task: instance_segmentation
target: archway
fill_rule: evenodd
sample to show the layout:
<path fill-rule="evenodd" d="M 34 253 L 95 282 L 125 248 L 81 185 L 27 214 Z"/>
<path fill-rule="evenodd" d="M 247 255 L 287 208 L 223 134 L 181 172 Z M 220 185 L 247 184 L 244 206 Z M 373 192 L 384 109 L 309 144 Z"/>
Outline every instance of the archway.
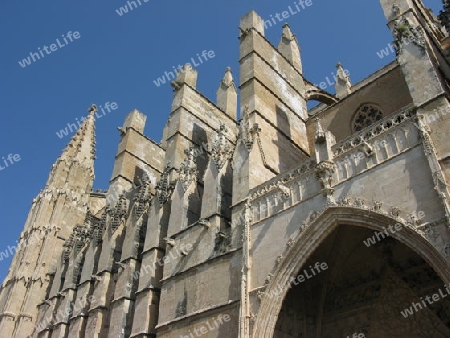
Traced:
<path fill-rule="evenodd" d="M 367 246 L 363 241 L 374 236 L 374 231 L 398 222 L 388 217 L 371 211 L 345 207 L 331 207 L 306 228 L 298 237 L 275 272 L 271 282 L 265 290 L 253 330 L 253 337 L 345 337 L 363 333 L 367 337 L 450 337 L 450 295 L 443 286 L 449 283 L 449 270 L 445 261 L 435 248 L 414 230 L 405 226 L 398 232 Z M 426 296 L 432 296 L 437 293 L 445 295 L 431 304 L 426 301 Z M 327 263 L 327 269 L 310 271 L 322 263 Z M 291 279 L 301 275 L 305 276 L 294 285 Z"/>
<path fill-rule="evenodd" d="M 307 91 L 306 95 L 306 99 L 307 101 L 311 100 L 315 100 L 322 103 L 326 104 L 330 106 L 338 102 L 339 100 L 333 95 L 326 92 L 322 90 L 311 90 Z"/>

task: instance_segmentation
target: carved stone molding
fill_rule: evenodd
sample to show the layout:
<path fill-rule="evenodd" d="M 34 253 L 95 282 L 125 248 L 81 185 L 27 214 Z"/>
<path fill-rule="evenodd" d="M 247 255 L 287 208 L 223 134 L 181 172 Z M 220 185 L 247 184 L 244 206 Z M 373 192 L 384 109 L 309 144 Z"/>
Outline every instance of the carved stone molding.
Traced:
<path fill-rule="evenodd" d="M 239 321 L 240 325 L 239 329 L 241 337 L 249 337 L 250 333 L 250 325 L 251 309 L 249 296 L 250 284 L 249 275 L 250 277 L 251 262 L 250 245 L 251 241 L 250 234 L 251 234 L 250 227 L 252 220 L 251 204 L 249 200 L 247 200 L 243 211 L 244 219 L 244 227 L 242 235 L 243 240 L 242 249 L 242 259 L 241 282 L 241 308 Z"/>
<path fill-rule="evenodd" d="M 273 276 L 268 285 L 261 286 L 258 293 L 261 299 L 253 329 L 253 337 L 274 337 L 274 329 L 288 291 L 287 288 L 278 292 L 279 285 L 289 285 L 290 278 L 296 274 L 302 266 L 306 264 L 308 258 L 327 237 L 333 231 L 350 217 L 354 221 L 354 225 L 366 227 L 367 223 L 378 224 L 378 231 L 393 222 L 374 214 L 373 210 L 383 210 L 382 214 L 387 217 L 389 213 L 389 207 L 383 207 L 379 201 L 371 203 L 366 200 L 363 204 L 367 209 L 361 208 L 361 204 L 357 202 L 360 206 L 353 206 L 353 201 L 359 198 L 344 197 L 338 203 L 345 202 L 344 205 L 352 205 L 352 208 L 325 207 L 323 211 L 317 211 L 317 216 L 312 217 L 312 223 L 306 222 L 308 227 L 305 233 L 296 232 L 290 236 L 294 243 L 315 243 L 315 245 L 302 245 L 298 244 L 291 247 L 287 246 L 285 253 L 278 256 L 278 263 L 271 272 Z M 443 255 L 438 254 L 436 247 L 430 247 L 429 242 L 422 240 L 421 236 L 410 232 L 401 234 L 401 241 L 405 243 L 413 250 L 423 257 L 425 261 L 433 263 L 429 269 L 443 275 L 443 282 L 449 281 L 448 265 L 445 261 Z M 371 293 L 363 291 L 357 296 L 364 300 Z M 355 279 L 355 285 L 361 285 L 361 278 Z M 353 305 L 353 295 L 349 293 L 348 298 Z M 450 257 L 450 244 L 447 249 L 447 256 Z M 373 280 L 372 276 L 368 275 L 368 280 Z M 278 297 L 269 297 L 276 293 Z M 336 304 L 341 305 L 341 301 Z"/>
<path fill-rule="evenodd" d="M 399 125 L 409 120 L 414 116 L 416 112 L 414 106 L 408 106 L 397 114 L 389 116 L 356 133 L 349 137 L 341 141 L 332 147 L 334 154 L 335 158 L 342 154 L 347 152 L 359 146 L 384 133 L 388 132 Z"/>
<path fill-rule="evenodd" d="M 313 160 L 305 163 L 298 167 L 293 169 L 286 173 L 281 175 L 274 179 L 259 187 L 255 189 L 250 192 L 250 199 L 251 201 L 255 200 L 276 190 L 282 190 L 281 186 L 288 188 L 287 183 L 291 182 L 313 172 L 316 167 L 316 162 Z"/>

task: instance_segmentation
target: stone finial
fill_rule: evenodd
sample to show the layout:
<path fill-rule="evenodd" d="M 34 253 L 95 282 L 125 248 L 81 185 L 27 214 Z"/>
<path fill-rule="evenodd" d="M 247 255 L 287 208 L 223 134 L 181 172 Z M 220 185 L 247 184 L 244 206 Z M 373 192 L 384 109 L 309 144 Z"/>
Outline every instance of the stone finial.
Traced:
<path fill-rule="evenodd" d="M 217 91 L 217 106 L 231 117 L 231 118 L 236 119 L 237 115 L 237 97 L 238 93 L 232 74 L 231 68 L 227 67 L 225 74 Z"/>
<path fill-rule="evenodd" d="M 302 65 L 301 61 L 300 48 L 296 36 L 292 32 L 289 25 L 286 23 L 283 27 L 282 35 L 281 40 L 278 46 L 278 49 L 281 54 L 292 63 L 294 67 L 302 74 Z"/>
<path fill-rule="evenodd" d="M 346 71 L 343 67 L 341 63 L 336 64 L 337 72 L 337 76 L 335 88 L 336 92 L 336 96 L 340 99 L 341 99 L 349 95 L 352 91 L 351 89 L 352 85 L 349 76 Z"/>
<path fill-rule="evenodd" d="M 316 125 L 315 136 L 315 142 L 318 144 L 325 142 L 326 138 L 325 132 L 320 122 L 320 120 L 321 119 L 317 118 L 315 120 Z"/>
<path fill-rule="evenodd" d="M 187 63 L 180 70 L 177 74 L 175 81 L 171 82 L 171 84 L 175 91 L 179 90 L 182 86 L 184 84 L 186 84 L 190 86 L 195 89 L 196 89 L 197 79 L 197 73 L 196 69 L 193 68 L 191 64 Z"/>
<path fill-rule="evenodd" d="M 227 88 L 234 84 L 234 80 L 233 79 L 231 67 L 227 67 L 225 71 L 225 74 L 222 80 L 222 84 L 224 84 Z"/>
<path fill-rule="evenodd" d="M 96 104 L 92 104 L 88 110 L 89 113 L 91 114 L 95 114 L 97 111 L 98 113 L 98 109 Z"/>

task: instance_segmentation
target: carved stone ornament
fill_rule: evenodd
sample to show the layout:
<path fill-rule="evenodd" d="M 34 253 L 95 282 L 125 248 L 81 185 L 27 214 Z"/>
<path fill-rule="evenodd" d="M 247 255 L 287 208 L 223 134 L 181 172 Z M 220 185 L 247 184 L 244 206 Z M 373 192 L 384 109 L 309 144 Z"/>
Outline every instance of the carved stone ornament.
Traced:
<path fill-rule="evenodd" d="M 162 174 L 160 179 L 155 188 L 157 198 L 161 206 L 165 204 L 167 202 L 171 195 L 173 191 L 173 185 L 170 181 L 170 174 L 171 166 L 169 161 L 166 166 Z"/>
<path fill-rule="evenodd" d="M 211 146 L 211 155 L 214 162 L 218 170 L 220 170 L 231 156 L 232 156 L 233 152 L 233 148 L 231 143 L 227 139 L 224 134 L 227 129 L 225 124 L 221 123 L 219 128 L 216 132 L 214 139 Z"/>
<path fill-rule="evenodd" d="M 320 122 L 319 118 L 316 118 L 315 121 L 316 125 L 315 134 L 315 143 L 318 144 L 324 143 L 326 139 L 326 135 L 324 130 Z"/>
<path fill-rule="evenodd" d="M 211 226 L 211 224 L 208 219 L 202 218 L 200 220 L 199 218 L 198 224 L 206 228 L 207 229 L 209 229 Z"/>
<path fill-rule="evenodd" d="M 398 5 L 397 4 L 393 4 L 392 9 L 392 13 L 394 17 L 398 17 L 400 13 L 400 9 Z"/>
<path fill-rule="evenodd" d="M 316 168 L 316 176 L 319 180 L 321 184 L 324 189 L 330 189 L 331 187 L 334 171 L 335 173 L 335 165 L 333 162 L 329 161 L 323 161 L 317 165 Z"/>
<path fill-rule="evenodd" d="M 91 237 L 95 244 L 97 244 L 101 243 L 103 235 L 103 232 L 105 228 L 107 220 L 108 214 L 107 210 L 104 210 L 100 219 L 101 220 L 95 220 L 92 222 L 91 231 Z"/>
<path fill-rule="evenodd" d="M 426 43 L 423 30 L 421 26 L 413 27 L 410 22 L 405 16 L 401 19 L 397 19 L 395 23 L 393 32 L 395 39 L 395 44 L 397 48 L 397 53 L 401 50 L 403 45 L 406 45 L 412 42 L 423 50 L 425 49 Z"/>
<path fill-rule="evenodd" d="M 179 171 L 179 178 L 182 184 L 185 192 L 191 184 L 196 181 L 198 172 L 196 167 L 194 155 L 194 151 L 195 151 L 194 147 L 189 147 L 185 152 L 186 157 L 183 163 L 181 163 Z"/>
<path fill-rule="evenodd" d="M 380 212 L 382 207 L 382 202 L 378 201 L 374 201 L 373 205 L 372 210 L 376 212 Z"/>
<path fill-rule="evenodd" d="M 398 218 L 400 214 L 400 209 L 397 207 L 392 207 L 390 212 L 391 216 L 395 217 L 393 218 Z"/>
<path fill-rule="evenodd" d="M 322 161 L 317 165 L 315 170 L 316 176 L 321 184 L 323 189 L 322 188 L 322 193 L 327 199 L 327 205 L 334 205 L 336 204 L 333 197 L 334 189 L 332 188 L 333 176 L 335 170 L 335 166 L 334 162 L 328 161 Z"/>
<path fill-rule="evenodd" d="M 443 247 L 442 252 L 443 254 L 446 259 L 449 260 L 450 258 L 450 244 L 447 244 Z"/>
<path fill-rule="evenodd" d="M 248 150 L 249 151 L 252 149 L 254 142 L 258 136 L 258 135 L 261 130 L 258 125 L 259 124 L 255 123 L 252 125 L 250 124 L 249 119 L 249 109 L 247 105 L 244 110 L 243 118 L 242 119 L 240 123 L 239 129 L 240 129 L 239 139 L 243 142 Z"/>
<path fill-rule="evenodd" d="M 114 208 L 111 212 L 111 228 L 112 232 L 115 232 L 120 225 L 125 219 L 127 214 L 127 201 L 125 196 L 126 195 L 122 193 L 120 196 L 118 201 Z"/>
<path fill-rule="evenodd" d="M 359 108 L 358 112 L 354 119 L 353 128 L 355 129 L 356 133 L 338 143 L 333 147 L 334 151 L 334 156 L 335 158 L 364 144 L 364 142 L 369 142 L 381 134 L 387 133 L 391 130 L 415 117 L 416 109 L 412 106 L 407 107 L 397 114 L 383 118 L 380 110 L 381 115 L 374 110 L 375 108 L 365 104 Z M 367 119 L 370 115 L 373 119 L 368 126 Z M 365 114 L 363 120 L 360 114 L 362 112 Z M 366 123 L 365 127 L 360 123 Z"/>
<path fill-rule="evenodd" d="M 84 246 L 91 238 L 91 234 L 90 227 L 88 223 L 89 221 L 85 221 L 84 225 L 78 225 L 74 227 L 73 231 L 69 237 L 65 242 L 63 246 L 64 250 L 63 258 L 65 262 L 68 260 L 72 251 L 75 250 L 75 254 L 78 254 Z M 90 217 L 90 213 L 89 212 L 87 218 Z"/>
<path fill-rule="evenodd" d="M 135 205 L 135 212 L 136 218 L 139 218 L 149 206 L 151 199 L 151 195 L 149 191 L 150 187 L 150 180 L 145 176 L 142 180 L 141 186 L 140 186 L 138 194 L 136 195 L 134 199 Z"/>

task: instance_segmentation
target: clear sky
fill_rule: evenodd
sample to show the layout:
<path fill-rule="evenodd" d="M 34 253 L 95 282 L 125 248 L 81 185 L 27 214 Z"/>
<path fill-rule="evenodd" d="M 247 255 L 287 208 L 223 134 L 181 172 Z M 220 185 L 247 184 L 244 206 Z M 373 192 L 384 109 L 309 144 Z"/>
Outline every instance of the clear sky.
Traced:
<path fill-rule="evenodd" d="M 265 19 L 293 8 L 288 18 L 267 29 L 266 36 L 274 45 L 278 45 L 283 23 L 288 22 L 301 44 L 304 76 L 316 84 L 331 79 L 338 61 L 349 71 L 353 83 L 358 82 L 394 59 L 394 54 L 380 58 L 377 54 L 392 41 L 378 0 L 310 0 L 312 5 L 297 12 L 298 0 L 271 1 L 267 0 L 210 0 L 172 1 L 140 0 L 141 5 L 125 13 L 120 8 L 127 5 L 127 0 L 92 1 L 28 0 L 5 0 L 0 2 L 0 111 L 2 115 L 0 139 L 0 165 L 5 168 L 0 171 L 0 252 L 15 244 L 23 228 L 32 200 L 44 186 L 51 166 L 71 137 L 56 134 L 88 113 L 87 108 L 93 103 L 104 106 L 106 102 L 117 103 L 117 108 L 96 121 L 97 159 L 95 165 L 95 188 L 107 189 L 120 136 L 115 127 L 122 125 L 126 113 L 135 108 L 148 115 L 145 134 L 159 143 L 170 109 L 173 92 L 169 84 L 155 85 L 155 81 L 174 66 L 185 63 L 205 50 L 214 52 L 215 57 L 197 67 L 199 74 L 197 89 L 214 101 L 219 82 L 227 65 L 233 68 L 235 79 L 239 79 L 238 64 L 239 47 L 238 34 L 239 19 L 253 8 Z M 0 281 L 6 276 L 11 259 L 3 256 L 0 262 Z M 425 0 L 425 4 L 437 13 L 441 8 L 441 0 Z M 18 154 L 6 168 L 3 161 L 10 154 Z M 28 65 L 22 60 L 30 57 Z M 326 89 L 334 93 L 332 86 Z"/>

